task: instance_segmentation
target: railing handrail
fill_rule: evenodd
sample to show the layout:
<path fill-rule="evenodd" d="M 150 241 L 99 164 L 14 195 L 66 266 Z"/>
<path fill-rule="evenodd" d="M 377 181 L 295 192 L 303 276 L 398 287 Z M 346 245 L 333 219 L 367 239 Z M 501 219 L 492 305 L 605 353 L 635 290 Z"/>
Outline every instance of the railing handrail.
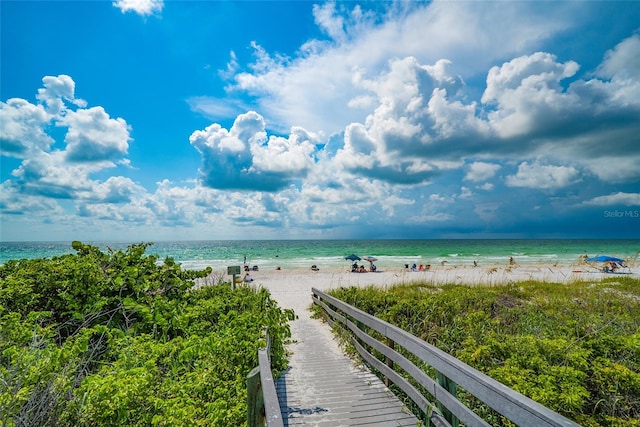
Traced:
<path fill-rule="evenodd" d="M 258 366 L 253 369 L 247 376 L 247 419 L 249 427 L 267 426 L 268 427 L 283 427 L 284 424 L 271 368 L 270 355 L 271 345 L 268 333 L 265 333 L 266 343 L 266 347 L 258 349 Z"/>
<path fill-rule="evenodd" d="M 266 349 L 260 349 L 258 353 L 259 364 L 261 385 L 262 390 L 265 414 L 266 424 L 269 427 L 279 427 L 283 426 L 283 421 L 280 407 L 271 369 L 270 358 Z"/>
<path fill-rule="evenodd" d="M 500 414 L 518 425 L 528 425 L 558 427 L 580 427 L 576 423 L 506 386 L 439 349 L 397 327 L 360 310 L 315 288 L 312 288 L 314 302 L 322 307 L 329 315 L 352 331 L 359 339 L 371 346 L 401 367 L 415 380 L 419 382 L 444 407 L 467 425 L 488 426 L 485 422 L 463 404 L 444 387 L 431 379 L 420 369 L 394 350 L 394 345 L 398 344 L 452 382 L 459 385 L 468 392 Z M 428 416 L 432 407 L 424 397 L 415 395 L 417 390 L 390 367 L 376 358 L 354 339 L 354 343 L 363 358 L 386 376 L 403 390 Z M 365 325 L 381 334 L 391 341 L 391 346 L 387 346 L 360 329 L 350 318 Z M 344 314 L 332 310 L 327 303 Z"/>

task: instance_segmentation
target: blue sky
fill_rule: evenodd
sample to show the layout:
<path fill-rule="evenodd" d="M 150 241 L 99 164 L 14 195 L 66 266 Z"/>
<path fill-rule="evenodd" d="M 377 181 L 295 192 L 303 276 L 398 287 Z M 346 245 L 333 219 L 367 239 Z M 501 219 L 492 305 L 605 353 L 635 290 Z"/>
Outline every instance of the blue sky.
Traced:
<path fill-rule="evenodd" d="M 207 239 L 402 238 L 640 238 L 640 1 L 487 2 L 141 1 L 1 1 L 1 27 L 0 122 L 1 157 L 0 210 L 1 240 L 110 240 L 145 241 Z"/>

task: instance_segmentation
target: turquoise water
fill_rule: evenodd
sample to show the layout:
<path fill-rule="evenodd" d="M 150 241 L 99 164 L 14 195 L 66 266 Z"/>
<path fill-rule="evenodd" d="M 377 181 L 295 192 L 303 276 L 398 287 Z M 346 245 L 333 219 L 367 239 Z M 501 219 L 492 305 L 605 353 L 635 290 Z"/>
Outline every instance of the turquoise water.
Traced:
<path fill-rule="evenodd" d="M 269 269 L 277 267 L 286 268 L 308 268 L 315 263 L 320 268 L 346 266 L 350 263 L 343 258 L 352 253 L 361 257 L 372 256 L 377 258 L 376 264 L 380 267 L 399 267 L 407 263 L 437 264 L 445 260 L 448 265 L 471 265 L 475 259 L 480 265 L 507 264 L 511 256 L 519 264 L 555 263 L 573 264 L 582 256 L 611 255 L 625 259 L 632 263 L 639 261 L 640 240 L 468 240 L 341 240 L 191 241 L 155 242 L 146 253 L 159 255 L 161 259 L 171 257 L 188 269 L 198 269 L 210 266 L 215 270 L 231 265 L 242 265 L 246 255 L 247 264 Z M 33 258 L 46 258 L 72 253 L 71 242 L 0 242 L 0 264 L 12 259 Z M 100 248 L 125 249 L 131 242 L 86 242 Z"/>

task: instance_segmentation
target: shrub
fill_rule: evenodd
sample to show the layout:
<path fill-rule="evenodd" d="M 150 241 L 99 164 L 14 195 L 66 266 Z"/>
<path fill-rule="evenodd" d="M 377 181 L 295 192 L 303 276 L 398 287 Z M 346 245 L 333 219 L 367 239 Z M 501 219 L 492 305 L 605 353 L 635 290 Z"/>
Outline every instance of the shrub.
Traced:
<path fill-rule="evenodd" d="M 6 425 L 109 426 L 113 425 L 202 426 L 243 425 L 246 419 L 245 375 L 257 364 L 257 349 L 264 345 L 263 334 L 266 326 L 272 339 L 272 364 L 281 371 L 286 365 L 284 343 L 290 335 L 288 321 L 293 313 L 279 308 L 266 290 L 247 287 L 231 288 L 230 283 L 193 289 L 193 279 L 206 276 L 211 270 L 184 271 L 170 257 L 159 263 L 157 257 L 144 254 L 148 244 L 132 245 L 125 251 L 102 252 L 95 247 L 73 242 L 77 254 L 47 259 L 10 261 L 0 267 L 0 424 Z"/>

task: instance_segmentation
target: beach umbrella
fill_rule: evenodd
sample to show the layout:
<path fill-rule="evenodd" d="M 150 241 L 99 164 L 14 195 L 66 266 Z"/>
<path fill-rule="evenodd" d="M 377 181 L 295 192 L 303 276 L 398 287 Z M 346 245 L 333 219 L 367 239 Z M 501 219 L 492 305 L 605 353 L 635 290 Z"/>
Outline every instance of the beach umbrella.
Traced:
<path fill-rule="evenodd" d="M 358 261 L 362 259 L 358 256 L 354 254 L 352 254 L 345 257 L 346 260 L 354 261 Z"/>
<path fill-rule="evenodd" d="M 585 261 L 590 262 L 607 262 L 624 263 L 624 260 L 614 257 L 602 255 L 594 257 L 590 258 L 589 258 Z"/>
<path fill-rule="evenodd" d="M 377 258 L 373 257 L 370 257 L 368 256 L 363 258 L 365 261 L 372 262 L 377 261 Z"/>

